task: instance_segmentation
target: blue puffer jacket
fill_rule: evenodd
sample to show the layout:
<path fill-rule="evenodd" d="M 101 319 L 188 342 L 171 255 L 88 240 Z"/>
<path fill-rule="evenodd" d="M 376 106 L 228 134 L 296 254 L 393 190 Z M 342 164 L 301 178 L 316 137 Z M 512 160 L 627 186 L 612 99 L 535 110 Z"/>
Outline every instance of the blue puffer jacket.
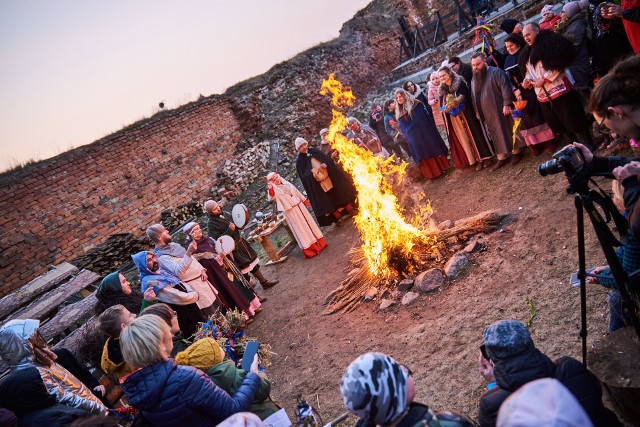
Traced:
<path fill-rule="evenodd" d="M 191 427 L 203 427 L 214 426 L 233 414 L 245 410 L 249 407 L 260 384 L 260 377 L 253 373 L 248 373 L 235 394 L 231 396 L 217 386 L 201 371 L 193 367 L 178 365 L 173 358 L 163 362 L 159 362 L 134 372 L 123 379 L 122 388 L 130 404 L 141 411 L 146 420 L 158 427 L 166 426 L 187 425 Z"/>

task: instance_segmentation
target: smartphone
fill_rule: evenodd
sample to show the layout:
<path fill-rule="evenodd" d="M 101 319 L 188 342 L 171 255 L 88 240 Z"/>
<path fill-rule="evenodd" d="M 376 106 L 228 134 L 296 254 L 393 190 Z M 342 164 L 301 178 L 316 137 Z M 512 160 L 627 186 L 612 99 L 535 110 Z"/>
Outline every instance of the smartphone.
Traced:
<path fill-rule="evenodd" d="M 255 354 L 257 354 L 260 343 L 257 341 L 249 341 L 246 346 L 245 351 L 242 358 L 242 369 L 248 372 L 251 370 L 251 366 L 253 362 Z"/>
<path fill-rule="evenodd" d="M 151 280 L 148 282 L 148 286 L 153 288 L 154 293 L 158 294 L 159 290 L 159 281 L 155 280 Z"/>

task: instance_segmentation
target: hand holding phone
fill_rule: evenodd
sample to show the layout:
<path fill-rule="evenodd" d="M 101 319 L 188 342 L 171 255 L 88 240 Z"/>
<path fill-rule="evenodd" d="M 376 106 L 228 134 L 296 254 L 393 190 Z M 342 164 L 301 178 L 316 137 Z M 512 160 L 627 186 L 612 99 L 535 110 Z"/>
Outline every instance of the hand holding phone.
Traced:
<path fill-rule="evenodd" d="M 257 354 L 259 346 L 259 341 L 249 341 L 246 346 L 245 351 L 242 358 L 242 369 L 248 372 L 256 372 L 256 374 L 258 370 L 257 365 Z"/>

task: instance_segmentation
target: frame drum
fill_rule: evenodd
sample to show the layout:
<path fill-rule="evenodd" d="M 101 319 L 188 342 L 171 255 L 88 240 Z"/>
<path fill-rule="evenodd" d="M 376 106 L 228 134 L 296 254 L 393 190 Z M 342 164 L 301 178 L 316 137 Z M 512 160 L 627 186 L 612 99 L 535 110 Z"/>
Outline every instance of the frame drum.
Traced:
<path fill-rule="evenodd" d="M 235 249 L 235 243 L 233 238 L 227 235 L 223 235 L 215 241 L 216 251 L 222 255 L 222 253 L 229 254 Z"/>
<path fill-rule="evenodd" d="M 236 204 L 233 208 L 231 213 L 233 222 L 238 228 L 244 228 L 248 223 L 250 219 L 249 211 L 244 204 Z"/>

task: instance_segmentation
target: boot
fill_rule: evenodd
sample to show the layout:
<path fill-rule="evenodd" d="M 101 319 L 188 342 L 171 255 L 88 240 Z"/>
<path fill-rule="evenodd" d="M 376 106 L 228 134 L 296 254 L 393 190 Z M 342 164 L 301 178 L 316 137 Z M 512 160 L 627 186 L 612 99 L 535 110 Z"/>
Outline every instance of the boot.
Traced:
<path fill-rule="evenodd" d="M 258 279 L 258 280 L 262 286 L 265 290 L 279 283 L 279 281 L 278 280 L 272 281 L 269 280 L 264 277 L 260 271 L 261 270 L 256 270 L 251 273 Z"/>

